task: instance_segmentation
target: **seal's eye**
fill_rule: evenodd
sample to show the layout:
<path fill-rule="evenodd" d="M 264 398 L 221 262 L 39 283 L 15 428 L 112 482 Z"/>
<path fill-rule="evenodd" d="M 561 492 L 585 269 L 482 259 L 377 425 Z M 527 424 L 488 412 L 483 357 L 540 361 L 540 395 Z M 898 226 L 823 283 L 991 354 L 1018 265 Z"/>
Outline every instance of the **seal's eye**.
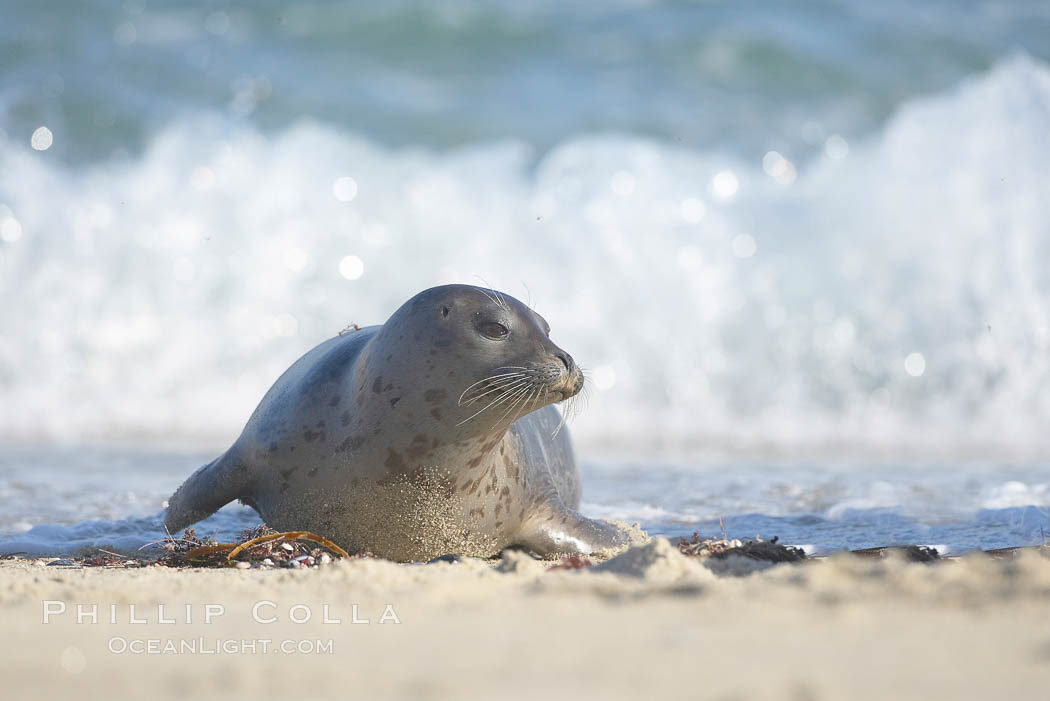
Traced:
<path fill-rule="evenodd" d="M 503 324 L 496 322 L 490 322 L 481 325 L 479 329 L 483 335 L 492 339 L 501 340 L 507 337 L 509 331 Z"/>

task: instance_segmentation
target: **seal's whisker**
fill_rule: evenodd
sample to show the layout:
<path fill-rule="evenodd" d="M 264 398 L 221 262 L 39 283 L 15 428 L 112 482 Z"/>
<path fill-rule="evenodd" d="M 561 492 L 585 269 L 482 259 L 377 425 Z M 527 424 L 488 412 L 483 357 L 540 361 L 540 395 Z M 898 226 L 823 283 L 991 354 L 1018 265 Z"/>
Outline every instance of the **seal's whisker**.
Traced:
<path fill-rule="evenodd" d="M 488 298 L 492 303 L 498 305 L 496 306 L 501 306 L 497 300 L 484 288 L 479 287 L 478 289 L 482 292 L 482 294 Z"/>
<path fill-rule="evenodd" d="M 460 402 L 460 405 L 470 405 L 483 397 L 494 392 L 503 390 L 506 391 L 521 385 L 523 383 L 529 382 L 528 378 L 522 377 L 524 378 L 513 378 L 510 380 L 504 381 L 504 383 L 485 392 L 471 398 L 465 402 Z"/>
<path fill-rule="evenodd" d="M 555 437 L 566 425 L 571 420 L 579 413 L 579 394 L 571 397 L 564 401 L 561 413 L 561 419 L 558 425 L 552 433 L 551 438 Z"/>
<path fill-rule="evenodd" d="M 513 396 L 506 398 L 511 401 L 511 402 L 508 408 L 501 417 L 497 420 L 497 424 L 510 414 L 511 412 L 518 403 L 527 396 L 533 385 L 528 385 L 515 392 Z"/>
<path fill-rule="evenodd" d="M 496 401 L 493 402 L 493 405 L 499 405 L 513 398 L 516 403 L 518 397 L 530 390 L 531 383 L 516 389 L 512 392 L 509 391 L 503 395 Z"/>
<path fill-rule="evenodd" d="M 570 398 L 568 405 L 567 420 L 574 420 L 587 406 L 591 398 L 593 386 L 590 381 L 590 376 L 588 370 L 584 367 L 579 367 L 580 372 L 584 380 L 581 391 L 577 394 Z"/>
<path fill-rule="evenodd" d="M 538 394 L 539 391 L 538 388 L 532 391 L 532 393 L 527 396 L 525 401 L 522 405 L 523 410 L 530 406 L 534 400 L 534 396 Z"/>
<path fill-rule="evenodd" d="M 522 405 L 523 415 L 533 410 L 528 407 L 534 407 L 534 403 L 539 394 L 540 388 L 537 387 L 528 397 Z"/>
<path fill-rule="evenodd" d="M 517 394 L 518 398 L 514 400 L 512 404 L 508 408 L 493 425 L 493 427 L 499 424 L 508 416 L 512 413 L 515 408 L 523 398 L 527 400 L 529 390 L 529 386 L 525 388 Z"/>
<path fill-rule="evenodd" d="M 522 415 L 526 414 L 534 410 L 535 406 L 535 402 L 539 395 L 539 389 L 541 388 L 536 388 L 526 401 L 522 406 L 523 413 Z"/>
<path fill-rule="evenodd" d="M 509 395 L 527 391 L 529 386 L 527 383 L 524 387 L 515 387 L 504 389 L 502 394 L 498 396 L 495 400 L 489 403 L 484 407 L 466 419 L 456 424 L 458 426 L 463 424 L 474 418 L 488 409 L 492 407 L 503 403 Z"/>
<path fill-rule="evenodd" d="M 502 393 L 493 401 L 488 403 L 484 407 L 473 414 L 471 416 L 456 424 L 458 426 L 464 424 L 482 413 L 493 406 L 497 405 L 501 399 L 505 397 L 510 393 L 516 390 L 518 388 L 510 388 L 508 389 L 504 389 Z"/>
<path fill-rule="evenodd" d="M 509 373 L 501 373 L 488 376 L 477 381 L 473 383 L 466 388 L 468 390 L 475 386 L 489 381 L 494 379 L 508 376 L 513 375 L 517 375 L 524 374 L 521 372 L 511 372 Z"/>
<path fill-rule="evenodd" d="M 532 398 L 531 396 L 529 403 L 524 406 L 529 408 L 525 413 L 528 413 L 535 410 L 537 407 L 537 402 L 539 402 L 542 397 L 540 396 L 538 388 Z"/>
<path fill-rule="evenodd" d="M 499 379 L 502 383 L 518 377 L 524 376 L 526 374 L 522 372 L 513 372 L 511 373 L 506 373 L 490 376 L 471 384 L 463 392 L 458 400 L 458 404 L 462 405 L 465 395 L 473 388 L 479 385 Z"/>
<path fill-rule="evenodd" d="M 459 406 L 464 403 L 464 398 L 470 391 L 474 387 L 498 378 L 507 378 L 525 375 L 528 369 L 523 366 L 503 366 L 495 368 L 495 370 L 519 370 L 523 372 L 500 373 L 484 378 L 475 382 L 470 385 L 462 392 L 458 402 Z"/>
<path fill-rule="evenodd" d="M 456 426 L 459 426 L 464 424 L 476 417 L 485 411 L 493 406 L 493 403 L 488 403 L 484 407 L 465 419 L 457 423 Z"/>
<path fill-rule="evenodd" d="M 485 285 L 484 289 L 480 287 L 478 289 L 495 304 L 502 309 L 510 311 L 502 294 L 492 286 L 489 282 L 479 275 L 475 275 L 475 277 Z"/>
<path fill-rule="evenodd" d="M 576 407 L 578 402 L 574 401 L 570 401 L 566 403 L 566 407 L 563 415 L 561 428 L 564 429 L 570 421 L 574 419 L 577 413 Z"/>
<path fill-rule="evenodd" d="M 566 410 L 561 411 L 561 417 L 559 423 L 551 434 L 552 439 L 557 436 L 565 425 L 567 419 L 566 414 Z"/>
<path fill-rule="evenodd" d="M 531 295 L 531 291 L 525 281 L 521 280 L 522 285 L 526 291 L 527 295 L 527 299 L 526 306 L 532 309 L 533 307 L 533 301 Z"/>
<path fill-rule="evenodd" d="M 499 373 L 484 377 L 470 384 L 466 389 L 468 390 L 477 385 L 496 379 L 513 375 L 519 375 L 524 374 L 524 372 L 515 370 L 515 371 L 503 373 Z"/>
<path fill-rule="evenodd" d="M 561 404 L 561 419 L 558 425 L 551 434 L 552 438 L 556 436 L 566 425 L 570 421 L 574 419 L 580 412 L 582 408 L 580 405 L 581 399 L 585 400 L 589 398 L 592 386 L 590 382 L 588 371 L 584 366 L 577 364 L 577 368 L 584 380 L 580 392 L 557 403 Z"/>
<path fill-rule="evenodd" d="M 504 403 L 509 399 L 513 399 L 513 404 L 508 408 L 508 412 L 523 394 L 528 391 L 528 387 L 517 390 L 508 396 L 502 397 L 499 402 L 495 402 L 489 406 L 493 406 L 499 403 Z M 507 414 L 505 411 L 504 415 L 495 421 L 490 428 L 490 430 L 500 423 Z"/>
<path fill-rule="evenodd" d="M 484 387 L 476 390 L 481 393 L 472 396 L 468 399 L 458 402 L 458 405 L 462 406 L 471 404 L 488 395 L 496 391 L 506 389 L 511 385 L 528 379 L 523 376 L 519 377 L 508 378 L 490 386 Z"/>
<path fill-rule="evenodd" d="M 529 408 L 532 404 L 534 396 L 538 394 L 539 389 L 535 389 L 531 394 L 527 396 L 521 407 L 519 416 L 514 418 L 516 419 L 528 413 L 532 410 Z"/>
<path fill-rule="evenodd" d="M 551 438 L 554 438 L 560 430 L 563 423 L 564 419 L 562 412 L 559 412 L 559 421 L 558 425 L 551 434 Z M 544 394 L 540 398 L 540 402 L 543 402 L 546 406 L 545 401 L 547 397 L 551 392 L 550 388 L 544 390 Z M 556 408 L 555 411 L 559 411 Z"/>

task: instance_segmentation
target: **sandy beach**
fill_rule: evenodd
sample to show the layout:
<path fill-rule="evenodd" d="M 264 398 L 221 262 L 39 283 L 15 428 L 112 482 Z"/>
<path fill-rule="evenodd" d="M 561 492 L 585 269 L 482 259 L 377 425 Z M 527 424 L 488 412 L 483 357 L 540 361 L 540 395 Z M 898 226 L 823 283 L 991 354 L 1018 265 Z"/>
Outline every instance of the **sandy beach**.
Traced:
<path fill-rule="evenodd" d="M 218 692 L 246 697 L 264 693 L 356 698 L 547 697 L 773 699 L 1045 699 L 1050 675 L 1050 560 L 1030 551 L 1002 561 L 979 555 L 929 564 L 839 556 L 798 565 L 780 564 L 757 571 L 751 561 L 719 562 L 686 557 L 661 538 L 591 568 L 557 571 L 520 553 L 506 554 L 501 561 L 403 565 L 375 559 L 354 559 L 308 570 L 173 569 L 164 567 L 100 568 L 49 566 L 46 560 L 8 560 L 0 563 L 0 615 L 4 621 L 3 676 L 7 699 L 67 695 L 83 699 L 141 696 L 163 699 Z"/>
<path fill-rule="evenodd" d="M 1050 3 L 1015 0 L 940 2 L 371 1 L 305 2 L 3 1 L 0 54 L 0 699 L 500 699 L 782 701 L 1050 701 L 1050 52 Z M 633 524 L 627 539 L 606 524 Z"/>

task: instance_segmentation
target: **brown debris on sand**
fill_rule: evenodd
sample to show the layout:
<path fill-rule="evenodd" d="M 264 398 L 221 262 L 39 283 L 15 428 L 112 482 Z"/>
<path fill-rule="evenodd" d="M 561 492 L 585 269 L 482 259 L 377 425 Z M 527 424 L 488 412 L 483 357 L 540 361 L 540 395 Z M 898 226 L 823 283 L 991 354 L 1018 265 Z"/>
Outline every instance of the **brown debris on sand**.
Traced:
<path fill-rule="evenodd" d="M 213 538 L 199 538 L 194 528 L 187 528 L 181 537 L 169 536 L 162 541 L 147 545 L 159 545 L 164 551 L 159 558 L 156 558 L 155 563 L 163 566 L 176 567 L 195 566 L 188 558 L 188 553 L 196 549 L 217 544 Z"/>
<path fill-rule="evenodd" d="M 549 568 L 548 571 L 563 570 L 570 570 L 581 569 L 593 566 L 595 563 L 586 557 L 576 554 L 572 554 L 563 557 L 559 563 Z"/>
<path fill-rule="evenodd" d="M 689 538 L 679 538 L 678 548 L 684 555 L 704 558 L 712 555 L 732 548 L 741 546 L 742 542 L 738 540 L 730 540 L 724 537 L 720 538 L 713 538 L 701 539 L 698 532 L 694 531 L 693 535 Z"/>
<path fill-rule="evenodd" d="M 133 559 L 119 553 L 115 553 L 100 549 L 98 555 L 92 556 L 85 558 L 80 562 L 83 566 L 92 567 L 120 567 L 124 568 L 145 566 L 146 563 L 138 559 Z"/>
<path fill-rule="evenodd" d="M 867 558 L 882 558 L 895 555 L 902 557 L 909 562 L 933 562 L 942 559 L 940 554 L 935 548 L 915 545 L 906 546 L 875 547 L 850 551 L 855 555 Z"/>
<path fill-rule="evenodd" d="M 1032 552 L 1050 558 L 1050 544 L 1042 544 L 1044 545 L 1009 547 L 979 551 L 995 559 L 1001 559 L 1018 557 L 1027 552 Z"/>
<path fill-rule="evenodd" d="M 755 560 L 774 563 L 791 562 L 799 562 L 806 559 L 806 554 L 802 549 L 778 544 L 775 539 L 771 541 L 754 540 L 746 542 L 739 546 L 720 551 L 710 556 L 716 559 L 725 559 L 729 557 L 738 555 Z"/>
<path fill-rule="evenodd" d="M 757 538 L 745 542 L 723 538 L 700 539 L 698 532 L 694 532 L 690 539 L 681 538 L 678 547 L 679 551 L 688 556 L 722 559 L 733 556 L 742 556 L 754 560 L 777 563 L 782 562 L 799 562 L 807 558 L 803 549 L 779 544 L 776 537 L 768 541 Z"/>
<path fill-rule="evenodd" d="M 374 557 L 370 552 L 364 552 L 351 555 L 327 539 L 305 531 L 281 533 L 261 524 L 257 527 L 242 531 L 236 543 L 217 543 L 213 538 L 201 539 L 193 529 L 187 529 L 181 538 L 170 537 L 160 543 L 166 552 L 156 560 L 157 564 L 172 567 L 214 567 L 235 566 L 239 568 L 283 567 L 294 568 L 308 568 L 329 563 L 336 557 L 341 558 L 360 557 Z"/>

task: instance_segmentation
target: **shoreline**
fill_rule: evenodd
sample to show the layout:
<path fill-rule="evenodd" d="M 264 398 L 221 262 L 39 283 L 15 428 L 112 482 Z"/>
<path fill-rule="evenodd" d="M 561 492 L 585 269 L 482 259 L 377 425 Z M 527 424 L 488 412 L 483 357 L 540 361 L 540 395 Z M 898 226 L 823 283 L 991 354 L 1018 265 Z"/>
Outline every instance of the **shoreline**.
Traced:
<path fill-rule="evenodd" d="M 794 467 L 801 465 L 834 466 L 857 469 L 879 466 L 919 465 L 943 470 L 958 466 L 998 469 L 1019 466 L 1040 466 L 1050 460 L 1050 453 L 1042 443 L 995 442 L 952 435 L 932 444 L 907 436 L 895 436 L 892 442 L 830 437 L 796 441 L 765 440 L 762 436 L 697 435 L 685 440 L 646 440 L 635 431 L 628 440 L 621 431 L 590 435 L 576 430 L 573 438 L 581 447 L 581 465 L 605 469 L 648 463 L 675 468 L 717 469 L 726 464 L 766 464 L 777 468 Z M 205 464 L 227 450 L 237 438 L 238 432 L 223 431 L 212 434 L 194 434 L 172 438 L 169 433 L 121 433 L 63 438 L 47 433 L 0 436 L 0 455 L 22 453 L 32 455 L 44 453 L 74 455 L 81 451 L 127 455 L 160 455 L 186 458 Z"/>
<path fill-rule="evenodd" d="M 556 571 L 522 553 L 509 552 L 493 564 L 475 560 L 417 566 L 361 557 L 309 569 L 47 567 L 36 560 L 0 560 L 0 614 L 5 622 L 6 687 L 16 699 L 63 692 L 85 700 L 146 693 L 161 699 L 234 688 L 243 695 L 308 692 L 319 697 L 389 698 L 402 696 L 463 697 L 479 693 L 510 698 L 573 698 L 600 690 L 606 698 L 675 697 L 822 699 L 914 699 L 1041 698 L 1050 664 L 1050 636 L 1044 624 L 1050 614 L 1050 559 L 1028 550 L 1006 560 L 972 555 L 933 564 L 843 556 L 761 568 L 742 562 L 718 572 L 659 538 L 589 568 Z M 231 641 L 303 642 L 314 647 L 309 652 L 222 650 Z M 208 606 L 223 609 L 205 624 Z M 379 622 L 390 607 L 398 619 Z M 122 649 L 120 639 L 143 650 Z"/>

